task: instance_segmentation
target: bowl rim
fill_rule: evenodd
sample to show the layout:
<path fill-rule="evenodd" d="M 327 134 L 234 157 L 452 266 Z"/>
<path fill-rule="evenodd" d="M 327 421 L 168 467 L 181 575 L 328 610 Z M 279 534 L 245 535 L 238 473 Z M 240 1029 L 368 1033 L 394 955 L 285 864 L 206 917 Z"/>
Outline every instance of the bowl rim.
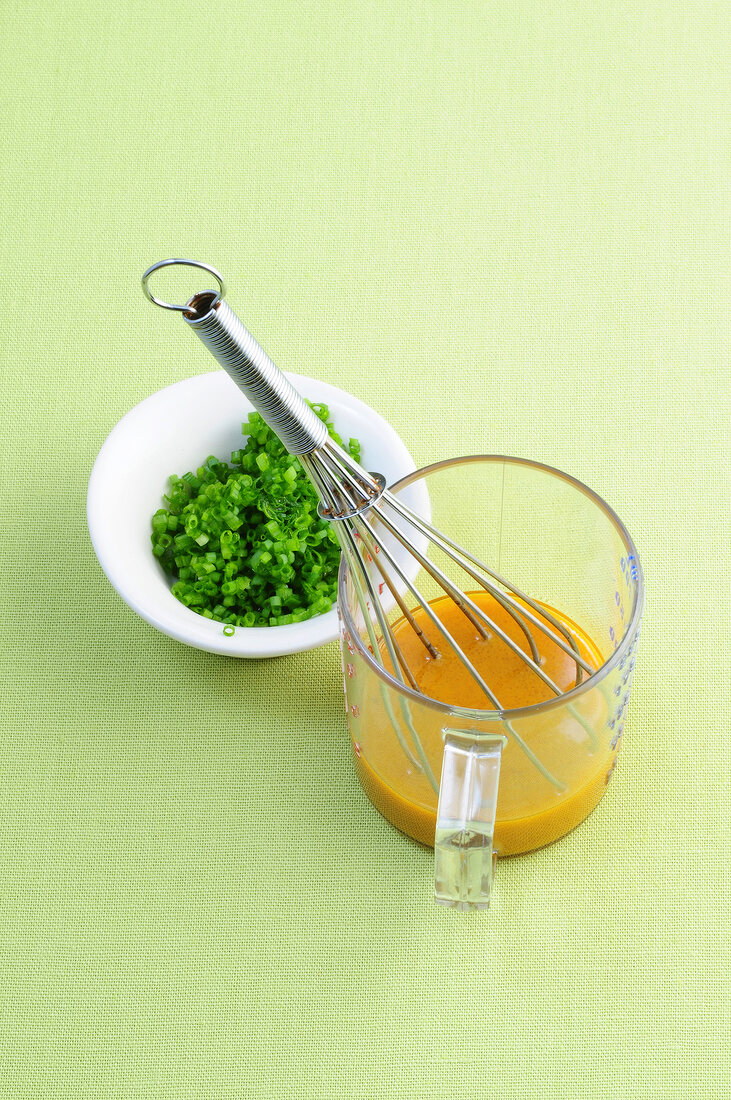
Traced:
<path fill-rule="evenodd" d="M 189 627 L 181 624 L 177 616 L 168 617 L 155 611 L 156 605 L 142 599 L 139 590 L 114 545 L 107 524 L 102 517 L 103 495 L 111 470 L 117 468 L 119 457 L 117 450 L 133 429 L 137 419 L 155 405 L 164 406 L 167 399 L 177 398 L 188 389 L 236 386 L 225 372 L 214 369 L 179 380 L 150 394 L 125 413 L 107 435 L 98 452 L 90 473 L 86 499 L 87 524 L 93 548 L 103 572 L 124 602 L 144 620 L 169 637 L 195 648 L 225 656 L 257 659 L 288 655 L 316 648 L 336 640 L 339 632 L 337 602 L 328 612 L 300 623 L 268 627 L 236 627 L 233 635 L 223 635 L 223 623 L 203 617 L 176 601 L 175 611 L 184 610 L 190 614 Z M 331 383 L 293 372 L 283 372 L 296 388 L 317 389 L 317 396 L 310 393 L 310 399 L 347 408 L 366 417 L 376 439 L 389 436 L 402 479 L 417 468 L 405 443 L 392 425 L 379 413 L 360 399 Z M 244 403 L 237 418 L 243 421 L 254 406 L 239 389 L 235 391 Z"/>

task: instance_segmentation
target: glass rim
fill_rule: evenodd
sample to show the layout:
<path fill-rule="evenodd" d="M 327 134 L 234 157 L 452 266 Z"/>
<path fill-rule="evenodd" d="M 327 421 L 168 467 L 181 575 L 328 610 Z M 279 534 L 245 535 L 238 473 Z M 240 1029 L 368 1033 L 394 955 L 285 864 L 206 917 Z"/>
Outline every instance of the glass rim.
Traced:
<path fill-rule="evenodd" d="M 486 722 L 502 722 L 541 715 L 578 699 L 606 678 L 626 655 L 637 633 L 644 607 L 644 576 L 636 546 L 626 527 L 617 514 L 601 496 L 580 480 L 550 465 L 526 458 L 493 454 L 478 454 L 447 458 L 417 469 L 387 488 L 395 494 L 412 484 L 445 467 L 478 462 L 504 463 L 528 467 L 551 475 L 568 483 L 591 500 L 609 519 L 621 537 L 634 561 L 637 571 L 637 582 L 632 610 L 625 632 L 613 653 L 601 664 L 597 670 L 570 691 L 531 706 L 501 710 L 466 708 L 436 700 L 415 690 L 398 680 L 375 660 L 371 652 L 365 645 L 349 611 L 344 595 L 348 567 L 343 556 L 340 563 L 338 579 L 338 608 L 354 646 L 371 670 L 390 687 L 416 702 L 449 716 L 454 716 Z"/>

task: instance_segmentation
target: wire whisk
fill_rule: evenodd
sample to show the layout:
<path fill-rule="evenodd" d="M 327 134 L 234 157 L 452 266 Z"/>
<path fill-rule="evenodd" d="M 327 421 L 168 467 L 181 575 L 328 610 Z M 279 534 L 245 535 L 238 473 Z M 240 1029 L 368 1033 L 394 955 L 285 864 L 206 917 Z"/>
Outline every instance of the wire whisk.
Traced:
<path fill-rule="evenodd" d="M 449 648 L 484 695 L 485 707 L 504 714 L 506 707 L 486 678 L 448 628 L 412 575 L 422 570 L 455 605 L 481 638 L 496 637 L 544 684 L 548 697 L 562 695 L 565 690 L 546 671 L 541 653 L 548 642 L 569 657 L 576 671 L 570 689 L 595 671 L 566 625 L 549 609 L 427 521 L 388 488 L 382 475 L 365 470 L 328 435 L 327 428 L 274 364 L 226 303 L 223 279 L 213 267 L 190 260 L 171 259 L 152 265 L 143 275 L 143 289 L 152 302 L 178 312 L 258 410 L 291 454 L 296 455 L 320 496 L 319 515 L 332 524 L 342 550 L 373 657 L 400 683 L 419 693 L 419 682 L 394 629 L 394 612 L 409 625 L 429 658 L 436 660 Z M 154 298 L 148 287 L 149 276 L 160 267 L 179 264 L 200 268 L 215 276 L 219 290 L 202 290 L 180 306 Z M 391 717 L 404 752 L 437 791 L 438 785 L 405 704 L 401 706 L 415 750 L 404 739 L 392 713 Z M 475 588 L 488 594 L 516 626 L 517 640 L 473 597 Z M 504 728 L 539 771 L 560 791 L 564 785 L 549 772 L 508 720 Z M 443 562 L 463 574 L 473 595 L 457 584 L 435 559 L 435 549 Z M 415 569 L 404 566 L 399 547 L 414 559 Z M 592 729 L 573 708 L 572 712 L 594 742 Z"/>

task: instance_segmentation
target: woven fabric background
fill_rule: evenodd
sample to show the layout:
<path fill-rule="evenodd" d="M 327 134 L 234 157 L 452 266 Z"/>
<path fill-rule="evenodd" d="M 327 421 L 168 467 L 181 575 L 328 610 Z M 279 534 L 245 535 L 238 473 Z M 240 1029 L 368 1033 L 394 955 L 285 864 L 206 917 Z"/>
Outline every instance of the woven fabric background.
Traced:
<path fill-rule="evenodd" d="M 0 1096 L 12 1098 L 381 1098 L 671 1098 L 731 1096 L 729 1028 L 729 690 L 728 7 L 714 0 L 360 1 L 213 0 L 195 11 L 172 1 L 4 4 L 2 199 L 3 348 L 6 364 L 2 460 L 3 741 L 0 749 L 1 961 Z M 647 574 L 647 607 L 623 752 L 604 802 L 580 829 L 545 852 L 500 863 L 495 906 L 484 916 L 441 911 L 431 902 L 432 855 L 389 828 L 355 784 L 343 720 L 337 647 L 262 663 L 197 653 L 155 632 L 121 603 L 97 565 L 85 526 L 85 483 L 101 442 L 124 411 L 160 387 L 213 366 L 203 349 L 141 298 L 139 275 L 150 262 L 173 254 L 206 259 L 229 275 L 232 303 L 278 364 L 343 386 L 387 415 L 420 463 L 479 450 L 531 456 L 570 471 L 606 497 L 636 537 Z"/>

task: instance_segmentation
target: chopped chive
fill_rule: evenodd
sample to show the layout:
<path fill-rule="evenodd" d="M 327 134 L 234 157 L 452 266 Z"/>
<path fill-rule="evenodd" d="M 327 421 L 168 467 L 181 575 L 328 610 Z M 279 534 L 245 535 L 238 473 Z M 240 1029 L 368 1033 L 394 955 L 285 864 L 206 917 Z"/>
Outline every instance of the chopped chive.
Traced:
<path fill-rule="evenodd" d="M 252 413 L 242 427 L 246 445 L 231 452 L 231 464 L 209 455 L 195 471 L 169 477 L 164 508 L 158 509 L 151 519 L 153 553 L 173 580 L 172 591 L 178 600 L 205 617 L 225 623 L 229 629 L 300 622 L 330 609 L 335 599 L 340 550 L 333 529 L 317 515 L 318 497 L 299 464 L 287 451 L 258 413 Z M 330 436 L 345 446 L 329 420 L 328 406 L 318 403 L 313 410 L 326 423 Z M 352 438 L 346 448 L 357 461 L 360 457 L 360 444 Z"/>

